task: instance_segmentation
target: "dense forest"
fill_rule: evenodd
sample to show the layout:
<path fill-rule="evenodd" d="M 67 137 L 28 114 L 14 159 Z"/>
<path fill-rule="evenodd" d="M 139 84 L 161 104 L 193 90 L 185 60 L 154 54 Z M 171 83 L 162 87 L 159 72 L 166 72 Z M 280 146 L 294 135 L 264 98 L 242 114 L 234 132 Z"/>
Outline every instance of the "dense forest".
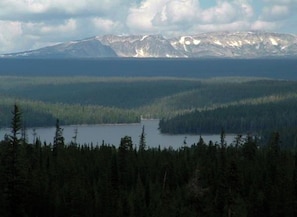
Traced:
<path fill-rule="evenodd" d="M 0 109 L 6 112 L 0 112 L 0 116 L 3 121 L 0 126 L 9 126 L 9 119 L 4 115 L 16 101 L 22 106 L 24 113 L 24 117 L 27 121 L 29 126 L 46 126 L 51 123 L 56 119 L 60 119 L 62 124 L 87 124 L 110 123 L 127 123 L 140 122 L 140 115 L 147 116 L 154 115 L 154 117 L 159 115 L 150 109 L 146 109 L 147 106 L 154 105 L 156 101 L 161 100 L 165 97 L 193 89 L 201 82 L 195 80 L 191 81 L 190 79 L 180 80 L 173 78 L 118 78 L 76 77 L 72 78 L 68 77 L 39 77 L 35 78 L 31 77 L 0 77 L 0 88 L 1 92 L 0 97 Z"/>
<path fill-rule="evenodd" d="M 26 77 L 0 76 L 0 115 L 1 121 L 0 126 L 5 127 L 9 126 L 10 121 L 7 115 L 15 101 L 22 107 L 24 119 L 28 127 L 49 126 L 58 118 L 63 125 L 76 124 L 125 123 L 140 122 L 140 117 L 161 119 L 168 120 L 174 117 L 198 111 L 202 113 L 206 118 L 215 113 L 220 116 L 216 122 L 208 121 L 220 125 L 219 129 L 211 126 L 203 128 L 195 126 L 196 132 L 214 131 L 218 132 L 223 125 L 218 123 L 231 112 L 234 117 L 243 117 L 246 121 L 240 127 L 238 119 L 232 124 L 227 125 L 233 129 L 242 129 L 244 133 L 258 130 L 258 128 L 251 128 L 251 116 L 256 117 L 260 116 L 255 112 L 251 112 L 250 109 L 257 111 L 269 111 L 271 104 L 274 113 L 279 114 L 274 119 L 284 117 L 292 120 L 295 110 L 292 105 L 296 104 L 297 81 L 277 80 L 258 78 L 232 77 L 211 78 L 207 79 L 187 78 L 159 77 L 74 77 Z M 266 125 L 270 125 L 271 121 L 266 114 L 267 120 L 260 120 Z M 167 131 L 164 124 L 161 129 L 169 133 L 179 133 L 175 130 Z M 194 133 L 190 129 L 188 133 Z M 225 130 L 230 133 L 229 129 Z M 189 129 L 181 127 L 185 130 Z"/>
<path fill-rule="evenodd" d="M 185 114 L 181 114 L 169 119 L 161 119 L 159 123 L 161 133 L 168 133 L 181 134 L 190 133 L 194 134 L 217 133 L 223 128 L 226 132 L 238 134 L 247 133 L 264 137 L 268 140 L 269 134 L 273 131 L 283 132 L 287 144 L 293 144 L 296 142 L 297 124 L 297 95 L 290 95 L 292 96 L 280 97 L 274 97 L 266 100 L 267 102 L 259 104 L 247 103 L 231 105 L 202 111 L 196 110 Z"/>
<path fill-rule="evenodd" d="M 238 135 L 231 144 L 226 144 L 224 130 L 221 130 L 221 142 L 213 144 L 211 141 L 206 145 L 202 137 L 197 137 L 197 143 L 182 147 L 176 150 L 172 149 L 150 148 L 146 147 L 146 137 L 144 127 L 138 141 L 132 141 L 129 135 L 119 139 L 119 144 L 94 146 L 73 143 L 65 144 L 62 129 L 57 118 L 53 144 L 42 143 L 37 138 L 32 144 L 27 142 L 26 133 L 23 129 L 23 115 L 19 106 L 15 104 L 11 109 L 11 113 L 6 114 L 10 119 L 11 133 L 0 141 L 0 216 L 4 217 L 25 216 L 55 217 L 62 216 L 68 217 L 79 216 L 132 216 L 136 217 L 147 216 L 182 216 L 195 217 L 199 216 L 226 217 L 236 216 L 251 217 L 293 217 L 297 215 L 297 149 L 285 149 L 282 139 L 282 134 L 278 132 L 271 133 L 268 141 L 264 143 L 255 136 L 249 135 L 245 137 Z"/>

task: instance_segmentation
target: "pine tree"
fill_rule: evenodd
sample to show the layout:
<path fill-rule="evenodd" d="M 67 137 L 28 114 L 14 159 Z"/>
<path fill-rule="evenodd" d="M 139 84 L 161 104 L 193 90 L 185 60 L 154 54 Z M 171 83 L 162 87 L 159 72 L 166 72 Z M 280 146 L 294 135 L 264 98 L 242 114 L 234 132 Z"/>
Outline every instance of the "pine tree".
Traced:
<path fill-rule="evenodd" d="M 126 136 L 122 138 L 121 137 L 121 142 L 119 148 L 118 147 L 119 153 L 118 152 L 119 174 L 119 181 L 123 188 L 129 187 L 133 181 L 134 177 L 132 166 L 133 165 L 132 161 L 133 149 L 133 144 L 131 138 L 132 137 Z"/>
<path fill-rule="evenodd" d="M 11 123 L 11 131 L 10 142 L 13 148 L 13 150 L 16 150 L 17 146 L 20 142 L 20 140 L 19 136 L 21 133 L 22 126 L 21 115 L 22 115 L 20 110 L 18 106 L 15 103 L 14 108 L 12 111 L 12 115 L 13 115 Z"/>
<path fill-rule="evenodd" d="M 143 124 L 142 131 L 142 132 L 140 136 L 139 149 L 139 151 L 142 151 L 146 149 L 146 139 L 145 128 Z"/>
<path fill-rule="evenodd" d="M 63 146 L 64 146 L 64 143 L 63 130 L 60 126 L 59 119 L 57 119 L 56 122 L 56 128 L 54 140 L 53 149 L 53 155 L 56 157 L 58 154 L 58 149 Z"/>
<path fill-rule="evenodd" d="M 25 166 L 21 154 L 21 141 L 20 137 L 22 125 L 21 117 L 22 115 L 18 105 L 15 104 L 12 111 L 11 130 L 11 134 L 8 138 L 6 145 L 3 162 L 4 164 L 4 179 L 4 187 L 5 201 L 7 209 L 7 216 L 22 216 L 24 213 L 25 191 L 24 186 L 24 168 Z"/>

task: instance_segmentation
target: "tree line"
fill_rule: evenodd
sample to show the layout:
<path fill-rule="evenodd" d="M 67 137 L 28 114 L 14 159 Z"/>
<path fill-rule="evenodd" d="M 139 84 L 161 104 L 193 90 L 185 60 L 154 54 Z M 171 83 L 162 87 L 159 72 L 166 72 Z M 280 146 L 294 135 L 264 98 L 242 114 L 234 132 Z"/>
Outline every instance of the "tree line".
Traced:
<path fill-rule="evenodd" d="M 65 145 L 62 127 L 57 119 L 53 144 L 42 143 L 38 138 L 32 143 L 26 142 L 26 136 L 22 129 L 22 114 L 17 104 L 12 109 L 11 132 L 0 143 L 0 215 L 4 217 L 25 216 L 57 217 L 62 216 L 84 216 L 88 217 L 97 216 L 132 216 L 136 217 L 161 216 L 165 217 L 182 216 L 208 216 L 229 217 L 233 216 L 260 217 L 266 217 L 297 216 L 297 150 L 283 149 L 282 136 L 277 132 L 272 133 L 267 143 L 261 143 L 258 138 L 250 135 L 244 136 L 238 135 L 230 145 L 225 142 L 225 131 L 221 129 L 221 139 L 219 143 L 210 142 L 206 144 L 201 137 L 197 138 L 197 143 L 175 149 L 169 148 L 149 148 L 146 143 L 144 126 L 140 134 L 139 141 L 134 141 L 128 136 L 119 139 L 119 144 L 110 145 L 102 144 L 97 146 L 77 144 L 73 142 Z"/>
<path fill-rule="evenodd" d="M 267 140 L 271 132 L 276 131 L 282 132 L 283 137 L 286 138 L 287 145 L 293 145 L 296 138 L 293 134 L 297 132 L 297 113 L 296 109 L 297 103 L 296 95 L 288 98 L 281 98 L 259 104 L 250 102 L 246 104 L 239 104 L 229 105 L 207 110 L 196 110 L 183 114 L 179 114 L 172 118 L 161 119 L 159 123 L 161 133 L 182 134 L 190 133 L 193 134 L 216 133 L 221 129 L 224 128 L 226 132 L 234 134 L 256 134 Z"/>

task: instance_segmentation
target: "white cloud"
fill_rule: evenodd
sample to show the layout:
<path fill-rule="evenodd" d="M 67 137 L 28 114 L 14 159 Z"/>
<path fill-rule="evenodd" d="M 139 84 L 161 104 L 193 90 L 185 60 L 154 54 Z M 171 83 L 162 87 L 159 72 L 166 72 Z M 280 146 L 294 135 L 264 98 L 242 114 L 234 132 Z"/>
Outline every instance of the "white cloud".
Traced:
<path fill-rule="evenodd" d="M 206 32 L 225 31 L 238 31 L 250 29 L 250 23 L 246 21 L 234 21 L 236 22 L 221 24 L 220 25 L 214 24 L 200 24 L 195 26 L 191 31 L 192 35 L 193 34 L 201 32 Z"/>
<path fill-rule="evenodd" d="M 279 24 L 275 23 L 276 22 L 272 22 L 257 20 L 259 21 L 255 21 L 251 26 L 252 31 L 253 30 L 262 31 L 269 31 L 273 30 L 277 28 Z"/>
<path fill-rule="evenodd" d="M 66 22 L 62 24 L 58 25 L 46 25 L 41 27 L 40 29 L 40 33 L 43 34 L 71 34 L 71 32 L 76 31 L 76 21 L 73 19 L 68 19 L 70 20 L 66 20 Z"/>
<path fill-rule="evenodd" d="M 244 1 L 218 1 L 218 4 L 214 7 L 207 9 L 202 12 L 202 18 L 205 23 L 218 23 L 216 24 L 225 23 L 231 23 L 250 19 L 254 14 L 254 11 L 252 7 L 248 2 Z"/>
<path fill-rule="evenodd" d="M 179 1 L 181 0 L 175 0 L 167 2 L 164 6 L 163 5 L 162 12 L 167 15 L 165 21 L 170 24 L 178 24 L 186 22 L 193 21 L 196 17 L 196 15 L 199 10 L 198 3 L 197 1 L 189 0 Z M 159 14 L 156 14 L 154 18 L 158 18 Z"/>
<path fill-rule="evenodd" d="M 296 23 L 297 21 L 297 0 L 213 0 L 211 3 L 206 0 L 85 0 L 0 0 L 0 53 L 25 50 L 64 41 L 86 38 L 96 35 L 109 34 L 162 34 L 167 36 L 187 34 L 193 34 L 201 32 L 218 31 L 262 30 L 267 31 L 284 31 L 297 33 Z"/>
<path fill-rule="evenodd" d="M 217 6 L 206 10 L 201 13 L 201 17 L 204 23 L 226 23 L 231 22 L 235 19 L 237 15 L 236 11 L 236 7 L 230 3 L 226 2 L 219 2 L 219 4 Z"/>
<path fill-rule="evenodd" d="M 100 31 L 101 32 L 105 32 L 103 33 L 108 34 L 116 30 L 120 24 L 117 22 L 112 21 L 114 20 L 99 18 L 101 17 L 94 17 L 96 18 L 92 18 L 93 25 L 95 26 L 96 30 Z"/>
<path fill-rule="evenodd" d="M 262 0 L 265 4 L 262 9 L 261 13 L 258 18 L 255 22 L 253 26 L 257 29 L 259 28 L 260 29 L 262 25 L 265 31 L 283 31 L 292 33 L 296 32 L 297 28 L 296 27 L 297 17 L 296 13 L 297 7 L 297 0 Z"/>
<path fill-rule="evenodd" d="M 272 5 L 263 8 L 263 12 L 262 19 L 265 20 L 271 21 L 274 20 L 279 20 L 284 19 L 290 15 L 290 10 L 288 6 L 286 5 Z"/>
<path fill-rule="evenodd" d="M 247 1 L 218 1 L 216 5 L 210 8 L 203 9 L 200 5 L 200 1 L 196 0 L 144 0 L 142 3 L 131 8 L 126 22 L 132 32 L 152 32 L 156 31 L 161 32 L 173 30 L 178 31 L 178 28 L 181 32 L 190 31 L 200 26 L 208 27 L 212 30 L 212 26 L 216 26 L 221 25 L 220 29 L 226 28 L 229 26 L 234 26 L 234 23 L 242 22 L 251 19 L 254 13 L 253 9 Z"/>
<path fill-rule="evenodd" d="M 241 9 L 241 13 L 245 16 L 249 18 L 251 18 L 254 14 L 254 10 L 253 8 L 250 4 L 246 3 L 240 3 Z"/>
<path fill-rule="evenodd" d="M 70 19 L 58 25 L 48 24 L 42 22 L 40 23 L 35 23 L 31 22 L 25 23 L 13 21 L 0 21 L 0 53 L 16 52 L 28 49 L 35 49 L 44 46 L 53 44 L 67 40 L 76 38 L 77 30 L 77 25 L 75 19 Z"/>
<path fill-rule="evenodd" d="M 274 5 L 271 9 L 271 14 L 274 16 L 283 16 L 288 14 L 289 13 L 289 9 L 288 6 L 282 5 Z"/>
<path fill-rule="evenodd" d="M 263 1 L 268 3 L 263 7 L 263 16 L 267 16 L 270 18 L 275 16 L 276 20 L 278 17 L 282 17 L 291 15 L 294 13 L 295 15 L 297 8 L 297 0 L 265 0 Z"/>
<path fill-rule="evenodd" d="M 1 8 L 0 15 L 0 19 L 20 19 L 30 21 L 38 19 L 54 19 L 56 18 L 50 15 L 59 14 L 59 17 L 63 17 L 68 19 L 74 16 L 92 16 L 96 14 L 104 15 L 108 15 L 108 13 L 121 5 L 124 5 L 125 2 L 118 0 L 99 0 L 101 1 L 93 0 L 0 0 L 0 7 Z"/>
<path fill-rule="evenodd" d="M 0 21 L 0 30 L 4 30 L 5 28 L 5 31 L 0 31 L 0 52 L 7 51 L 11 51 L 15 49 L 20 45 L 16 43 L 21 38 L 22 34 L 22 27 L 20 22 L 10 21 Z"/>
<path fill-rule="evenodd" d="M 145 32 L 156 31 L 155 27 L 153 26 L 152 21 L 155 15 L 161 13 L 164 6 L 165 3 L 166 5 L 167 0 L 147 0 L 142 2 L 141 1 L 140 5 L 136 5 L 132 6 L 129 10 L 129 13 L 126 20 L 126 24 L 128 28 L 129 28 L 131 32 L 139 32 L 137 31 Z"/>

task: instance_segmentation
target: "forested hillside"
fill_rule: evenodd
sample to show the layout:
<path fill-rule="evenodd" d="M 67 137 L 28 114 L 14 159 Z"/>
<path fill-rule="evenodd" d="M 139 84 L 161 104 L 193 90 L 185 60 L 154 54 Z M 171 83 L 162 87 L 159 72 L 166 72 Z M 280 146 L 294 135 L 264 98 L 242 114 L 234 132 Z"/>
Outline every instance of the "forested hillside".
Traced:
<path fill-rule="evenodd" d="M 273 131 L 287 131 L 286 135 L 290 137 L 290 141 L 292 142 L 296 139 L 293 133 L 297 132 L 297 110 L 296 112 L 297 104 L 297 94 L 291 94 L 293 95 L 273 96 L 243 101 L 229 105 L 221 106 L 206 110 L 197 110 L 184 114 L 178 115 L 169 119 L 162 119 L 159 124 L 161 132 L 164 133 L 183 134 L 188 133 L 195 134 L 216 133 L 223 129 L 227 132 L 236 134 L 249 133 L 264 136 Z"/>
<path fill-rule="evenodd" d="M 0 97 L 0 110 L 7 111 L 16 101 L 23 107 L 24 117 L 29 126 L 47 126 L 53 123 L 53 119 L 59 118 L 62 124 L 81 124 L 116 123 L 123 123 L 140 122 L 140 115 L 147 116 L 152 115 L 156 118 L 160 112 L 156 114 L 149 111 L 143 111 L 148 106 L 155 104 L 156 101 L 162 101 L 163 98 L 169 96 L 185 91 L 195 89 L 200 83 L 200 81 L 187 79 L 166 78 L 111 78 L 89 77 L 36 77 L 0 77 L 0 88 L 1 92 Z M 4 112 L 0 112 L 0 118 L 6 121 L 0 122 L 0 126 L 8 126 L 8 120 Z M 157 108 L 159 111 L 163 108 Z"/>
<path fill-rule="evenodd" d="M 199 79 L 159 77 L 116 78 L 92 77 L 19 77 L 1 76 L 0 81 L 0 115 L 1 121 L 0 126 L 9 126 L 9 118 L 6 114 L 16 101 L 22 108 L 24 119 L 28 126 L 52 126 L 56 119 L 60 120 L 61 124 L 87 124 L 135 122 L 139 122 L 141 116 L 145 118 L 155 118 L 167 120 L 176 116 L 197 111 L 201 112 L 206 118 L 215 111 L 220 117 L 215 120 L 208 120 L 213 124 L 217 123 L 218 127 L 206 127 L 211 124 L 202 126 L 196 120 L 195 133 L 219 131 L 222 126 L 219 122 L 226 116 L 226 110 L 235 117 L 243 117 L 247 122 L 238 127 L 238 121 L 227 126 L 231 129 L 242 129 L 244 134 L 259 128 L 251 129 L 250 117 L 255 118 L 259 116 L 251 110 L 271 111 L 266 108 L 271 105 L 278 118 L 285 117 L 291 121 L 295 111 L 292 107 L 296 101 L 297 85 L 296 81 L 274 80 L 269 79 L 234 77 L 203 79 Z M 164 132 L 179 133 L 175 130 L 166 130 L 163 124 L 161 128 Z M 182 127 L 184 131 L 193 132 L 187 128 Z M 265 124 L 270 124 L 272 120 L 268 120 Z M 286 110 L 281 109 L 284 105 Z M 268 112 L 266 116 L 272 114 Z"/>
<path fill-rule="evenodd" d="M 225 216 L 272 217 L 293 217 L 297 215 L 297 150 L 282 149 L 282 135 L 277 132 L 272 133 L 267 143 L 260 142 L 256 137 L 248 136 L 244 139 L 240 136 L 235 137 L 233 144 L 226 144 L 224 131 L 221 132 L 221 140 L 220 144 L 205 144 L 202 138 L 190 147 L 182 147 L 176 150 L 170 149 L 150 148 L 146 147 L 145 130 L 141 133 L 139 141 L 132 141 L 129 135 L 119 139 L 119 147 L 103 145 L 99 146 L 87 146 L 75 143 L 65 144 L 60 122 L 56 119 L 56 131 L 53 144 L 42 144 L 38 139 L 31 144 L 26 141 L 26 137 L 22 130 L 22 115 L 20 107 L 15 105 L 11 108 L 10 119 L 11 133 L 0 142 L 0 213 L 1 217 L 19 216 L 66 217 L 81 216 L 90 217 L 95 216 L 138 216 L 161 216 L 165 217 L 176 216 L 187 217 L 206 216 L 221 217 Z"/>

